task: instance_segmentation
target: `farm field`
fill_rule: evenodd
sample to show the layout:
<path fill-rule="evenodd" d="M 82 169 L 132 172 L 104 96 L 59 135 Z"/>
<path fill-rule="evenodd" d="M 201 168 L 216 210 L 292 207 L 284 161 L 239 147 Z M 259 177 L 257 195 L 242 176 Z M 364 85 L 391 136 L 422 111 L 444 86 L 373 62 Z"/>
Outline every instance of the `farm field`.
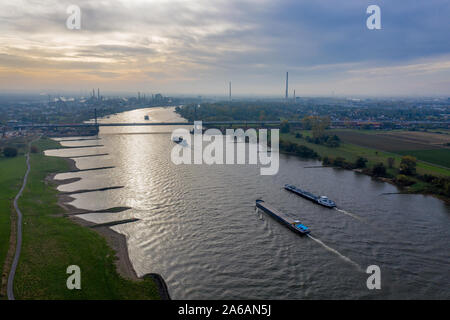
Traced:
<path fill-rule="evenodd" d="M 351 162 L 355 162 L 358 157 L 361 156 L 368 159 L 368 166 L 372 166 L 377 163 L 381 162 L 387 165 L 387 158 L 394 158 L 395 162 L 394 167 L 398 169 L 401 159 L 404 154 L 397 150 L 396 152 L 382 151 L 381 149 L 359 145 L 356 143 L 351 143 L 345 140 L 341 137 L 343 141 L 340 147 L 336 148 L 332 148 L 307 142 L 304 138 L 295 138 L 295 133 L 289 134 L 281 134 L 279 138 L 303 145 L 312 149 L 318 153 L 322 158 L 326 156 L 334 158 L 338 157 L 342 157 Z M 444 176 L 450 176 L 450 168 L 444 168 L 442 164 L 437 163 L 433 165 L 435 162 L 424 160 L 428 162 L 419 161 L 417 164 L 417 172 L 420 174 L 430 174 Z M 302 130 L 297 132 L 301 133 L 303 137 L 311 135 L 311 131 Z M 363 137 L 368 136 L 375 136 L 375 134 L 368 134 L 355 132 Z M 334 130 L 327 133 L 331 134 L 337 134 L 337 131 Z M 391 174 L 396 172 L 392 169 L 387 169 Z M 439 151 L 448 149 L 433 149 L 431 151 Z M 376 139 L 383 141 L 380 137 L 376 137 Z M 346 132 L 353 133 L 350 130 Z M 410 150 L 402 150 L 406 152 Z"/>
<path fill-rule="evenodd" d="M 365 133 L 364 131 L 352 130 L 332 130 L 328 133 L 337 135 L 345 142 L 350 143 L 370 148 L 391 152 L 414 150 L 428 150 L 444 148 L 444 144 L 450 142 L 450 136 L 442 134 L 424 132 L 402 131 L 394 131 L 371 133 Z"/>
<path fill-rule="evenodd" d="M 450 142 L 450 137 L 446 134 L 432 133 L 428 132 L 408 131 L 394 131 L 381 134 L 377 134 L 377 135 L 399 139 L 414 143 L 434 145 L 433 146 L 441 147 Z"/>
<path fill-rule="evenodd" d="M 402 155 L 410 155 L 414 156 L 418 159 L 426 162 L 450 168 L 450 148 L 444 145 L 450 142 L 450 135 L 426 132 L 402 131 L 398 131 L 376 132 L 372 131 L 369 133 L 357 130 L 331 130 L 329 134 L 335 134 L 339 136 L 343 142 L 374 149 Z"/>

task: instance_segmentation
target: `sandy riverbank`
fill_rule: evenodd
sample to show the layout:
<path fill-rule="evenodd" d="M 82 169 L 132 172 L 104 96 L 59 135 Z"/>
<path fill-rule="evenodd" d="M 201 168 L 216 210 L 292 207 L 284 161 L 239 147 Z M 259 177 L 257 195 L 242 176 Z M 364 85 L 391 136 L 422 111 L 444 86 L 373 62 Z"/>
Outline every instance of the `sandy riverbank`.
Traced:
<path fill-rule="evenodd" d="M 124 278 L 136 281 L 142 280 L 137 275 L 129 257 L 127 242 L 126 236 L 113 230 L 108 227 L 98 227 L 92 229 L 105 238 L 108 244 L 115 252 L 116 259 L 115 262 L 118 273 Z M 87 210 L 77 208 L 69 204 L 74 200 L 70 195 L 59 193 L 58 196 L 58 205 L 64 209 L 64 215 L 71 220 L 82 226 L 90 228 L 97 224 L 88 221 L 76 216 L 79 214 L 85 214 L 91 212 Z M 169 300 L 170 298 L 166 284 L 160 274 L 145 274 L 142 278 L 153 278 L 158 288 L 162 300 Z M 55 180 L 56 174 L 50 174 L 46 179 L 46 183 L 52 184 L 56 188 L 61 185 L 72 183 L 80 180 L 80 178 L 74 178 L 63 180 Z M 73 172 L 79 171 L 74 160 L 69 158 L 64 158 L 67 162 L 69 166 L 69 170 Z"/>

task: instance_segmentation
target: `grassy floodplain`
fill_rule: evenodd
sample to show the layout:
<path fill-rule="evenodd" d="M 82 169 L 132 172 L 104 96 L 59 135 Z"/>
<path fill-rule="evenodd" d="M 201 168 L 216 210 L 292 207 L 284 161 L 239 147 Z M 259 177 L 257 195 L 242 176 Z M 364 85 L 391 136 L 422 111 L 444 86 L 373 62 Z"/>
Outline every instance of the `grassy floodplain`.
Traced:
<path fill-rule="evenodd" d="M 360 146 L 402 155 L 411 155 L 422 161 L 445 167 L 450 169 L 450 148 L 445 144 L 450 143 L 450 136 L 446 134 L 440 133 L 397 130 L 393 131 L 347 130 L 331 130 L 329 134 L 337 134 L 344 142 Z"/>
<path fill-rule="evenodd" d="M 51 173 L 68 171 L 68 165 L 65 159 L 54 157 L 47 157 L 40 151 L 30 156 L 31 169 L 29 179 L 19 204 L 24 216 L 23 225 L 23 246 L 14 284 L 16 299 L 159 299 L 157 287 L 152 279 L 134 281 L 125 279 L 118 274 L 116 270 L 114 252 L 107 244 L 106 240 L 93 230 L 81 226 L 61 215 L 64 211 L 57 203 L 57 189 L 44 179 Z M 66 270 L 69 265 L 78 265 L 81 269 L 81 290 L 68 290 L 66 286 L 67 277 Z M 41 151 L 49 148 L 58 148 L 60 143 L 47 139 L 42 139 L 34 143 Z M 22 163 L 21 169 L 25 172 L 24 157 L 12 160 Z"/>
<path fill-rule="evenodd" d="M 343 135 L 342 141 L 339 147 L 333 148 L 308 142 L 304 137 L 311 136 L 311 132 L 306 130 L 298 130 L 293 132 L 280 134 L 280 139 L 298 144 L 303 145 L 313 150 L 322 158 L 326 157 L 335 158 L 341 157 L 347 161 L 353 163 L 360 157 L 365 157 L 368 161 L 366 166 L 370 168 L 380 162 L 386 165 L 387 174 L 393 177 L 397 175 L 402 156 L 405 155 L 417 155 L 420 153 L 434 153 L 433 156 L 439 156 L 442 152 L 446 152 L 448 149 L 439 146 L 439 148 L 433 145 L 430 150 L 419 150 L 415 154 L 405 150 L 400 150 L 395 152 L 390 152 L 364 146 L 349 143 L 349 137 L 365 143 L 375 143 L 379 145 L 383 143 L 389 148 L 394 148 L 391 143 L 385 141 L 383 136 L 376 137 L 376 132 L 370 131 L 367 133 L 361 133 L 355 130 L 330 130 L 326 132 L 329 134 L 337 134 L 339 137 L 339 132 L 350 132 L 350 134 Z M 443 159 L 441 157 L 437 162 L 435 158 L 429 158 L 430 161 L 426 161 L 423 156 L 418 158 L 417 165 L 417 173 L 421 175 L 429 174 L 435 176 L 450 177 L 450 169 L 437 163 Z M 439 194 L 439 190 L 429 183 L 420 180 L 415 177 L 409 177 L 415 183 L 406 190 L 409 192 L 416 193 Z M 387 164 L 390 157 L 395 159 L 393 167 L 389 168 Z M 296 133 L 302 133 L 302 138 L 296 138 Z M 365 140 L 366 135 L 372 137 L 372 139 Z M 403 146 L 402 142 L 396 142 L 399 146 Z M 411 143 L 418 143 L 416 140 Z M 448 200 L 445 196 L 443 199 Z M 405 134 L 404 130 L 401 134 Z"/>
<path fill-rule="evenodd" d="M 450 149 L 435 149 L 431 150 L 415 150 L 399 151 L 400 154 L 413 156 L 420 160 L 435 164 L 449 168 L 450 168 Z"/>
<path fill-rule="evenodd" d="M 402 149 L 406 143 L 397 138 L 395 141 L 398 147 L 397 151 L 391 140 L 387 141 L 385 135 L 379 135 L 374 131 L 369 131 L 359 132 L 362 130 L 329 130 L 326 134 L 336 134 L 341 138 L 342 142 L 339 148 L 332 148 L 307 142 L 304 138 L 295 138 L 295 133 L 298 132 L 304 136 L 311 136 L 311 132 L 306 130 L 300 130 L 287 134 L 281 134 L 280 138 L 307 146 L 317 152 L 322 158 L 326 156 L 335 158 L 342 157 L 348 161 L 353 162 L 360 156 L 367 158 L 369 167 L 380 162 L 387 164 L 387 158 L 395 158 L 394 169 L 388 169 L 388 172 L 394 174 L 399 165 L 403 155 L 414 155 L 410 151 Z M 446 176 L 450 176 L 450 167 L 446 168 L 440 165 L 439 161 L 448 161 L 439 156 L 443 153 L 447 154 L 448 149 L 432 146 L 430 150 L 417 150 L 416 156 L 421 152 L 428 153 L 426 152 L 434 153 L 435 157 L 426 159 L 418 156 L 417 171 L 420 174 L 429 174 Z M 426 144 L 421 142 L 421 146 Z M 407 144 L 407 148 L 411 147 Z M 383 149 L 392 151 L 385 151 Z"/>
<path fill-rule="evenodd" d="M 7 158 L 0 154 L 0 269 L 3 273 L 6 258 L 10 244 L 11 221 L 14 215 L 13 201 L 21 186 L 26 170 L 26 163 L 25 154 L 27 151 L 27 144 L 29 139 L 22 137 L 7 140 L 2 139 L 0 142 L 0 149 L 10 146 L 15 148 L 19 151 L 17 157 L 13 158 Z M 5 298 L 0 296 L 0 299 Z"/>
<path fill-rule="evenodd" d="M 14 213 L 13 202 L 14 198 L 18 192 L 22 183 L 22 180 L 26 170 L 26 164 L 24 155 L 20 155 L 15 158 L 9 158 L 0 157 L 0 270 L 3 270 L 5 261 L 10 243 L 11 218 Z"/>

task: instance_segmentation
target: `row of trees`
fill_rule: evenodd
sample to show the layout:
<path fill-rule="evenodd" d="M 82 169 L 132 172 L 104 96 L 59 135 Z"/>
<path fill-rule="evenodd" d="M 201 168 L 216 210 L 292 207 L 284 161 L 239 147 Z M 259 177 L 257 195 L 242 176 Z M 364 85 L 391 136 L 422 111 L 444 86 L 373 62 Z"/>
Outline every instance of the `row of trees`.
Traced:
<path fill-rule="evenodd" d="M 346 161 L 346 158 L 338 157 L 334 159 L 329 157 L 324 157 L 323 162 L 324 165 L 332 165 L 349 169 L 363 169 L 367 167 L 368 159 L 362 157 L 358 157 L 354 163 Z M 414 176 L 416 173 L 416 169 L 417 161 L 415 157 L 409 156 L 404 156 L 401 161 L 399 169 L 399 173 L 404 177 L 409 176 Z M 388 177 L 387 168 L 384 163 L 380 162 L 375 164 L 372 168 L 370 173 L 374 176 L 379 177 Z M 389 158 L 388 161 L 389 168 L 393 168 L 395 160 L 394 158 Z M 406 180 L 403 177 L 402 180 Z"/>
<path fill-rule="evenodd" d="M 2 151 L 0 148 L 0 153 L 3 153 L 4 156 L 8 158 L 12 158 L 17 156 L 18 152 L 18 150 L 16 148 L 12 147 L 5 147 Z"/>
<path fill-rule="evenodd" d="M 346 161 L 346 159 L 342 157 L 338 157 L 334 158 L 326 156 L 325 156 L 322 161 L 323 165 L 328 166 L 334 166 L 343 168 L 348 169 L 357 169 L 366 168 L 366 165 L 368 161 L 367 159 L 363 157 L 359 157 L 354 163 Z"/>
<path fill-rule="evenodd" d="M 402 156 L 398 171 L 398 175 L 394 176 L 388 173 L 388 168 L 393 168 L 396 159 L 392 158 L 388 158 L 388 167 L 384 163 L 380 162 L 373 165 L 372 168 L 367 168 L 367 159 L 363 157 L 359 157 L 354 163 L 346 161 L 346 159 L 339 157 L 335 158 L 325 157 L 323 159 L 323 165 L 341 167 L 347 169 L 363 169 L 365 173 L 375 177 L 381 177 L 392 178 L 395 183 L 401 186 L 410 186 L 416 184 L 417 180 L 425 182 L 430 185 L 429 192 L 436 194 L 440 194 L 445 196 L 450 197 L 450 177 L 440 177 L 428 174 L 418 175 L 416 169 L 417 165 L 417 161 L 415 157 L 409 156 Z"/>
<path fill-rule="evenodd" d="M 326 116 L 323 117 L 319 116 L 307 116 L 302 119 L 302 128 L 306 130 L 311 130 L 312 134 L 312 137 L 306 135 L 305 139 L 307 142 L 334 148 L 339 147 L 341 142 L 340 138 L 336 135 L 330 135 L 326 134 L 326 129 L 328 129 L 331 123 L 330 117 Z M 281 122 L 280 131 L 282 133 L 290 133 L 291 129 L 289 122 L 285 120 Z M 300 138 L 303 136 L 299 133 L 297 133 L 295 138 Z"/>
<path fill-rule="evenodd" d="M 10 146 L 8 146 L 3 149 L 3 151 L 0 147 L 0 154 L 3 154 L 4 157 L 9 158 L 13 158 L 17 156 L 19 152 L 17 148 Z M 30 148 L 31 153 L 38 153 L 39 151 L 38 147 L 34 146 L 31 146 L 31 150 Z"/>
<path fill-rule="evenodd" d="M 330 128 L 331 120 L 329 116 L 307 116 L 302 119 L 302 128 L 306 130 L 311 130 L 312 137 L 307 137 L 305 138 L 308 142 L 334 148 L 339 147 L 341 142 L 340 138 L 336 135 L 330 135 L 326 134 L 326 129 Z"/>
<path fill-rule="evenodd" d="M 330 117 L 328 116 L 307 116 L 302 119 L 302 128 L 306 130 L 311 130 L 313 139 L 320 138 L 326 135 L 325 130 L 330 127 L 331 121 Z"/>
<path fill-rule="evenodd" d="M 328 147 L 335 148 L 339 147 L 341 142 L 340 138 L 336 135 L 324 135 L 324 136 L 313 138 L 315 137 L 310 137 L 308 136 L 305 138 L 308 142 L 316 144 L 323 145 Z"/>
<path fill-rule="evenodd" d="M 320 158 L 318 154 L 313 150 L 312 149 L 302 145 L 281 139 L 280 142 L 280 149 L 286 152 L 294 154 L 299 156 L 305 158 L 317 159 Z"/>

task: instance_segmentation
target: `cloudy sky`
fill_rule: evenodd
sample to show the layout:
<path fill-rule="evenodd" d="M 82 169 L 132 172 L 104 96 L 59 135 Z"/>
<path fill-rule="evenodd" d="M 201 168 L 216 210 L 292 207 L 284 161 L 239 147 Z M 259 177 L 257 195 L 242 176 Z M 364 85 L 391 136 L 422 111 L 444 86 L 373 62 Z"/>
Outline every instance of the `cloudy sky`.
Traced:
<path fill-rule="evenodd" d="M 298 95 L 443 95 L 450 95 L 450 1 L 444 0 L 242 0 L 0 0 L 0 91 L 84 91 L 99 87 L 105 92 L 124 91 L 159 92 L 170 94 L 226 94 L 228 81 L 233 81 L 233 91 L 237 94 L 284 95 L 284 79 L 286 70 L 290 73 L 291 93 L 295 88 Z M 377 4 L 381 9 L 382 30 L 368 30 L 366 26 L 367 6 Z M 66 27 L 67 9 L 72 4 L 81 8 L 81 30 L 71 30 Z"/>

